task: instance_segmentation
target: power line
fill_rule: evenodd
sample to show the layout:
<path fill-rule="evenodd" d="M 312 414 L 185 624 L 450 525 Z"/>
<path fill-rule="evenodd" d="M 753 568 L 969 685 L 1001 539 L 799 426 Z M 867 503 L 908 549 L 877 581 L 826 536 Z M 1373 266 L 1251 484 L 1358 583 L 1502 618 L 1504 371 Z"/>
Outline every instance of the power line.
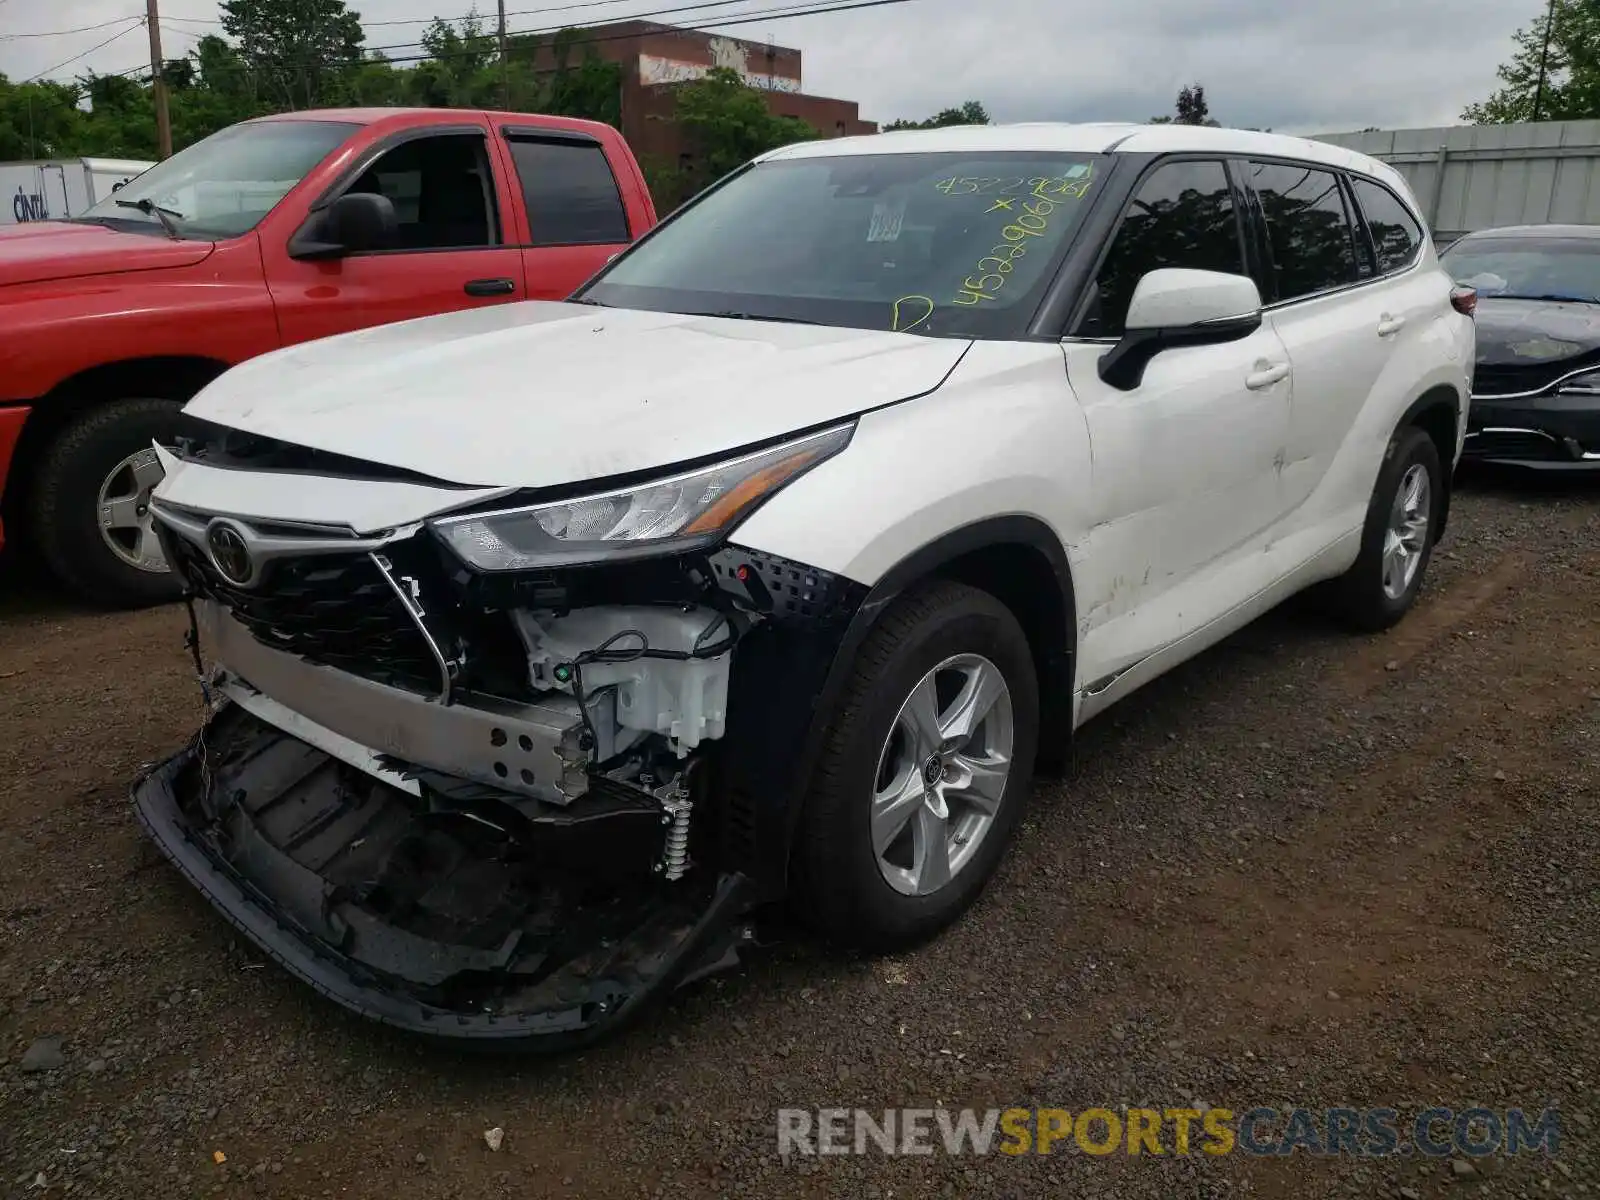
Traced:
<path fill-rule="evenodd" d="M 69 29 L 53 31 L 0 34 L 0 41 L 10 41 L 14 40 L 65 36 L 94 31 L 129 21 L 143 21 L 142 17 L 132 16 L 109 20 L 101 23 Z"/>
<path fill-rule="evenodd" d="M 65 67 L 107 46 L 143 25 L 143 20 L 138 20 L 133 24 L 128 26 L 117 33 L 85 51 L 19 82 L 24 84 L 34 82 L 46 76 L 51 75 Z"/>
<path fill-rule="evenodd" d="M 795 19 L 838 12 L 894 6 L 916 2 L 920 0 L 854 0 L 847 2 L 832 0 L 806 0 L 803 4 L 739 14 L 693 26 L 675 25 L 671 29 L 682 32 L 709 32 L 717 29 L 760 21 Z M 266 68 L 313 65 L 336 68 L 369 65 L 392 65 L 478 56 L 482 50 L 464 50 L 436 55 L 425 53 L 375 59 L 333 60 L 300 57 L 280 60 Z M 636 38 L 637 32 L 603 34 L 585 38 L 576 38 L 570 44 L 574 48 Z M 508 38 L 525 37 L 560 32 L 565 29 L 606 28 L 601 26 L 553 26 L 541 29 L 508 32 Z M 241 62 L 226 64 L 212 64 L 212 70 L 256 71 L 262 68 L 250 63 Z M 149 70 L 148 65 L 140 65 L 105 74 L 132 76 Z M 680 8 L 640 14 L 628 20 L 640 20 L 685 10 Z M 405 43 L 391 48 L 409 48 L 416 43 Z M 378 50 L 382 47 L 365 47 L 366 50 Z M 809 7 L 820 2 L 824 7 Z"/>
<path fill-rule="evenodd" d="M 838 12 L 894 6 L 919 0 L 805 0 L 801 3 L 735 14 L 691 26 L 675 25 L 670 28 L 684 32 L 703 32 L 761 21 L 793 19 Z M 358 66 L 367 63 L 399 64 L 478 56 L 486 51 L 479 49 L 432 54 L 428 53 L 388 56 L 382 59 L 346 60 L 292 57 L 276 61 L 271 66 L 321 65 L 329 67 Z M 643 20 L 746 0 L 710 0 L 710 4 L 699 3 L 637 14 L 627 20 Z M 572 39 L 570 46 L 575 48 L 637 38 L 636 32 L 621 32 Z M 575 28 L 606 28 L 602 26 L 550 26 L 538 29 L 508 32 L 508 39 L 552 34 Z M 417 42 L 362 47 L 363 53 L 416 48 Z M 253 63 L 228 64 L 231 70 L 259 70 Z M 133 74 L 145 68 L 133 67 L 117 74 Z"/>
<path fill-rule="evenodd" d="M 616 21 L 646 20 L 650 18 L 726 7 L 750 2 L 750 0 L 699 0 L 699 2 L 620 17 Z M 606 4 L 620 3 L 625 0 L 584 0 L 584 2 L 507 13 L 508 17 L 516 15 L 543 15 L 554 12 L 591 8 Z M 414 39 L 407 42 L 361 46 L 363 53 L 380 53 L 392 50 L 409 50 L 421 45 L 419 40 Z M 507 32 L 507 38 L 554 33 L 570 28 L 592 28 L 596 26 L 551 25 L 537 29 Z M 752 13 L 738 13 L 730 15 L 737 17 L 749 16 L 762 17 L 771 12 L 780 12 L 788 10 L 765 10 Z M 470 13 L 451 19 L 447 23 L 452 25 L 477 17 L 478 13 Z M 390 21 L 363 23 L 364 29 L 368 24 L 375 25 L 413 23 Z M 415 61 L 418 59 L 390 58 L 391 62 Z M 805 0 L 806 3 L 831 2 L 833 0 Z M 179 18 L 162 16 L 163 23 Z M 424 54 L 421 58 L 440 57 Z M 603 41 L 610 39 L 600 38 L 592 40 Z M 204 22 L 211 25 L 218 22 Z M 301 61 L 292 59 L 285 62 Z M 605 24 L 615 23 L 608 20 Z M 435 18 L 426 18 L 431 22 Z"/>
<path fill-rule="evenodd" d="M 624 3 L 629 0 L 580 0 L 580 2 L 548 6 L 533 9 L 507 11 L 506 17 L 546 15 L 550 13 L 590 9 Z M 374 28 L 426 24 L 439 20 L 452 25 L 474 18 L 482 18 L 483 14 L 473 11 L 455 17 L 443 18 L 434 16 L 414 18 L 361 21 L 362 28 Z M 214 18 L 163 17 L 163 20 L 175 20 L 187 23 L 220 26 L 222 21 Z M 614 20 L 627 20 L 638 19 L 649 14 L 618 15 Z M 718 4 L 707 5 L 698 7 L 712 7 L 743 2 L 743 0 L 719 0 Z"/>

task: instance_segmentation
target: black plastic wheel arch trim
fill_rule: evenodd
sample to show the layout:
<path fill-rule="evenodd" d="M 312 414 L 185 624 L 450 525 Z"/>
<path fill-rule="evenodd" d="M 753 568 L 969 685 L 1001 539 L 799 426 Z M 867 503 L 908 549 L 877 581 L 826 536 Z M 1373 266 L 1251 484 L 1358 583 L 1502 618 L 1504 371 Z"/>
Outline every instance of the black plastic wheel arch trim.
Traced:
<path fill-rule="evenodd" d="M 1049 564 L 1060 590 L 1063 610 L 1062 651 L 1046 663 L 1049 679 L 1041 679 L 1041 728 L 1070 734 L 1072 663 L 1076 648 L 1076 608 L 1070 566 L 1065 549 L 1051 528 L 1038 518 L 1019 514 L 988 518 L 951 531 L 918 549 L 888 570 L 862 597 L 847 606 L 848 622 L 831 640 L 832 651 L 819 687 L 814 692 L 806 728 L 798 732 L 799 746 L 786 777 L 781 830 L 762 830 L 764 851 L 745 866 L 755 877 L 763 900 L 777 899 L 786 891 L 790 851 L 803 814 L 804 803 L 829 724 L 840 701 L 861 646 L 885 610 L 912 585 L 937 573 L 942 567 L 976 551 L 1018 544 L 1039 551 Z M 730 721 L 737 711 L 730 697 Z"/>
<path fill-rule="evenodd" d="M 1447 385 L 1439 385 L 1425 392 L 1412 402 L 1396 425 L 1395 434 L 1409 426 L 1421 427 L 1417 419 L 1425 412 L 1435 408 L 1450 407 L 1457 432 L 1457 440 L 1460 436 L 1460 425 L 1464 419 L 1460 410 L 1460 394 Z M 1450 515 L 1454 466 L 1449 455 L 1441 453 L 1441 487 L 1443 492 L 1434 536 L 1436 541 L 1443 537 Z"/>
<path fill-rule="evenodd" d="M 465 1014 L 427 1005 L 388 989 L 359 982 L 358 967 L 342 965 L 330 951 L 315 946 L 265 906 L 232 870 L 217 860 L 194 833 L 178 806 L 173 783 L 197 754 L 193 744 L 137 779 L 130 792 L 139 821 L 156 846 L 210 904 L 255 945 L 291 975 L 344 1008 L 385 1025 L 433 1039 L 466 1045 L 509 1046 L 552 1053 L 576 1049 L 610 1035 L 687 979 L 724 960 L 740 940 L 741 918 L 749 908 L 752 889 L 744 875 L 726 874 L 719 878 L 713 895 L 688 937 L 651 986 L 635 991 L 604 1012 L 591 1003 L 543 1014 Z"/>

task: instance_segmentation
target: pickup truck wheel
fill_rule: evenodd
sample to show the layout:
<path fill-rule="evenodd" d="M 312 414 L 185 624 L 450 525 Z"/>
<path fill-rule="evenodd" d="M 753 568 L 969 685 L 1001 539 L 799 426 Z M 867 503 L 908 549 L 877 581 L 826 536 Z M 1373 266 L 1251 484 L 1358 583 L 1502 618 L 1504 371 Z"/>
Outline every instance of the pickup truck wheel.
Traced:
<path fill-rule="evenodd" d="M 904 597 L 883 617 L 862 648 L 851 680 L 827 735 L 804 812 L 796 850 L 794 898 L 802 918 L 832 940 L 875 952 L 913 945 L 945 927 L 970 905 L 994 871 L 1014 834 L 1031 782 L 1038 735 L 1038 688 L 1029 644 L 1013 614 L 991 595 L 964 585 L 942 581 Z"/>
<path fill-rule="evenodd" d="M 1356 630 L 1375 632 L 1391 627 L 1409 611 L 1421 589 L 1435 541 L 1444 483 L 1437 447 L 1426 431 L 1410 426 L 1396 432 L 1390 442 L 1369 504 L 1359 558 L 1346 574 L 1333 582 L 1327 596 L 1334 614 Z"/>
<path fill-rule="evenodd" d="M 119 399 L 87 411 L 62 430 L 46 450 L 35 478 L 30 507 L 35 543 L 54 575 L 84 599 L 108 607 L 141 607 L 177 599 L 182 586 L 167 566 L 148 511 L 150 494 L 163 475 L 151 443 L 172 445 L 183 426 L 180 403 L 162 399 Z"/>

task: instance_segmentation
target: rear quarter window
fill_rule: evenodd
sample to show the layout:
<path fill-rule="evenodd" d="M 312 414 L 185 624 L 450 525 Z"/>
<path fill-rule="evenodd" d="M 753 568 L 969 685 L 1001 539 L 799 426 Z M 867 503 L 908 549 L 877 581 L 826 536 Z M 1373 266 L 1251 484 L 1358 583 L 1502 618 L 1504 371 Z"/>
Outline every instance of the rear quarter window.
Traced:
<path fill-rule="evenodd" d="M 1377 258 L 1378 273 L 1385 274 L 1404 269 L 1416 260 L 1423 242 L 1423 231 L 1407 207 L 1388 189 L 1376 183 L 1360 178 L 1351 178 L 1352 188 L 1370 233 Z"/>
<path fill-rule="evenodd" d="M 631 240 L 620 192 L 604 149 L 596 142 L 511 135 L 508 142 L 528 212 L 533 246 L 621 244 Z"/>

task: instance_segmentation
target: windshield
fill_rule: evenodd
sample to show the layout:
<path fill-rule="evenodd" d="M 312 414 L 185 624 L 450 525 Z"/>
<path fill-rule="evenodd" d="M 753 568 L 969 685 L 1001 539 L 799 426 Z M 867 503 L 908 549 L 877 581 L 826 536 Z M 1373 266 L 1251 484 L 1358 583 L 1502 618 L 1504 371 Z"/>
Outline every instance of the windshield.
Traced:
<path fill-rule="evenodd" d="M 698 201 L 622 257 L 580 293 L 581 298 L 611 307 L 743 316 L 932 335 L 1007 339 L 1023 337 L 1055 265 L 1083 216 L 1106 158 L 1031 152 L 848 155 L 773 161 L 755 166 Z"/>
<path fill-rule="evenodd" d="M 1457 242 L 1441 256 L 1441 262 L 1456 282 L 1476 288 L 1482 297 L 1574 300 L 1600 304 L 1600 239 L 1568 238 L 1469 238 Z"/>
<path fill-rule="evenodd" d="M 281 121 L 235 125 L 203 139 L 142 173 L 89 209 L 79 220 L 97 220 L 165 235 L 164 214 L 178 236 L 210 239 L 236 237 L 254 228 L 290 189 L 358 127 L 345 122 Z M 141 211 L 141 201 L 152 211 Z"/>

